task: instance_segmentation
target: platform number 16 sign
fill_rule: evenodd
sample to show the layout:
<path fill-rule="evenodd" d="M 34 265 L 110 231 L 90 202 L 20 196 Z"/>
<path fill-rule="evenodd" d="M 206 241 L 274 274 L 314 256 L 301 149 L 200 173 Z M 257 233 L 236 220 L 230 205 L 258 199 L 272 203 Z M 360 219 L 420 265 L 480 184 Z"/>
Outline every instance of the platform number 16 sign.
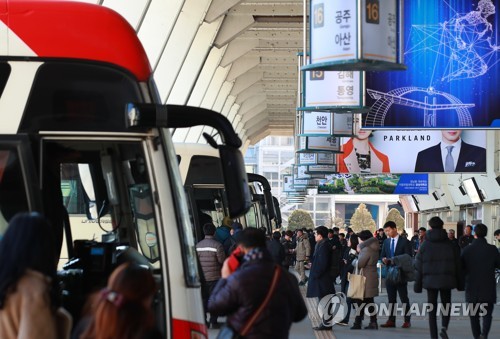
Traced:
<path fill-rule="evenodd" d="M 375 24 L 379 24 L 380 15 L 379 10 L 379 0 L 366 0 L 366 22 L 368 23 Z"/>
<path fill-rule="evenodd" d="M 324 5 L 323 3 L 319 3 L 314 5 L 314 6 L 313 27 L 316 28 L 323 27 L 324 25 Z"/>

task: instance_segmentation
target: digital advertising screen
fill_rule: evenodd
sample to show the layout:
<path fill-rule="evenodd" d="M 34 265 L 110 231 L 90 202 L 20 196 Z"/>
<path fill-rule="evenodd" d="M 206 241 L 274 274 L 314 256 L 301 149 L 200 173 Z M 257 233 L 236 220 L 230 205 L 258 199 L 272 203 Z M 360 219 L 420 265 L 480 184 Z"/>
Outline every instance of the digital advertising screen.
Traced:
<path fill-rule="evenodd" d="M 356 174 L 337 174 L 335 175 L 328 175 L 325 180 L 320 180 L 318 187 L 318 194 L 399 194 L 404 195 L 411 194 L 415 195 L 422 194 L 428 194 L 428 174 L 364 174 L 360 175 Z"/>
<path fill-rule="evenodd" d="M 356 137 L 348 138 L 341 138 L 341 148 L 343 153 L 337 155 L 337 164 L 339 173 L 354 173 L 358 174 L 367 173 L 377 174 L 384 173 L 486 173 L 486 147 L 487 131 L 483 130 L 371 130 L 363 129 L 357 131 Z"/>
<path fill-rule="evenodd" d="M 456 0 L 428 0 L 424 1 L 404 0 L 404 63 L 407 67 L 407 71 L 373 72 L 366 72 L 366 104 L 371 107 L 369 113 L 365 114 L 363 120 L 363 128 L 413 129 L 474 128 L 500 128 L 500 101 L 498 97 L 498 85 L 500 81 L 500 47 L 498 13 L 500 0 L 474 0 L 470 1 Z"/>

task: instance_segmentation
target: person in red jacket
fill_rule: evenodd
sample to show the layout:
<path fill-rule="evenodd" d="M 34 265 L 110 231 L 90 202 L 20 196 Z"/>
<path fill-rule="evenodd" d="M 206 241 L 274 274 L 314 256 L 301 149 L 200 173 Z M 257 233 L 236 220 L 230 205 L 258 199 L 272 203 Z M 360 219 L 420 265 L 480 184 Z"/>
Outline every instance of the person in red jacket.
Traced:
<path fill-rule="evenodd" d="M 227 316 L 227 325 L 240 335 L 242 330 L 247 327 L 250 318 L 254 316 L 266 297 L 275 275 L 276 266 L 266 248 L 266 238 L 264 233 L 258 229 L 249 227 L 242 230 L 238 243 L 237 253 L 233 252 L 225 262 L 221 271 L 222 277 L 215 287 L 208 301 L 208 311 L 221 316 Z M 275 288 L 263 311 L 256 315 L 257 318 L 244 337 L 248 339 L 269 339 L 288 338 L 292 322 L 298 322 L 307 316 L 307 309 L 303 298 L 300 292 L 297 279 L 290 273 L 278 266 L 281 271 Z"/>

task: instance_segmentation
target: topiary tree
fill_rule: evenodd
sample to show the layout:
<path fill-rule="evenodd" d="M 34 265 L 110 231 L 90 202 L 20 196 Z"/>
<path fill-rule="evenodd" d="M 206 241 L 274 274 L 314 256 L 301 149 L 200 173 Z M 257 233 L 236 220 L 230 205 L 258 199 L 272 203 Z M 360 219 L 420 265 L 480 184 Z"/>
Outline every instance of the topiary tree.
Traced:
<path fill-rule="evenodd" d="M 386 222 L 388 221 L 392 221 L 396 223 L 397 229 L 400 233 L 401 232 L 404 230 L 405 221 L 403 217 L 401 216 L 400 212 L 396 208 L 392 208 L 391 211 L 390 209 L 386 218 Z"/>
<path fill-rule="evenodd" d="M 355 233 L 359 232 L 363 230 L 369 230 L 374 232 L 376 228 L 376 224 L 371 214 L 367 209 L 365 204 L 361 203 L 356 209 L 353 215 L 350 220 L 351 224 L 350 228 L 351 227 Z"/>
<path fill-rule="evenodd" d="M 335 216 L 332 218 L 331 222 L 331 226 L 333 227 L 337 226 L 336 227 L 342 228 L 345 224 L 345 219 L 341 217 L 340 213 L 341 212 L 337 210 L 335 212 Z"/>
<path fill-rule="evenodd" d="M 311 216 L 310 213 L 305 210 L 298 209 L 293 211 L 290 215 L 288 219 L 288 230 L 294 230 L 300 228 L 314 228 L 314 224 Z"/>

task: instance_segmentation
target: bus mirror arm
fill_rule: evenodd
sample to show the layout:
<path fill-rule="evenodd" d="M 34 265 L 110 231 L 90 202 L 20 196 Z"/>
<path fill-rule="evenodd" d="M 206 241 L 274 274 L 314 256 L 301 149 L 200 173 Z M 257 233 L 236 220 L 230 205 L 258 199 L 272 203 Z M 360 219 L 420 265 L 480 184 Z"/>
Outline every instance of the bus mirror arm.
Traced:
<path fill-rule="evenodd" d="M 242 141 L 235 132 L 229 120 L 223 115 L 212 110 L 197 107 L 174 105 L 166 105 L 166 109 L 168 116 L 168 128 L 180 128 L 191 127 L 199 125 L 206 125 L 215 128 L 221 135 L 222 139 L 226 145 L 238 148 L 242 146 Z"/>
<path fill-rule="evenodd" d="M 203 136 L 209 145 L 213 147 L 214 149 L 218 149 L 219 146 L 218 145 L 214 138 L 212 136 L 205 132 L 203 132 Z"/>
<path fill-rule="evenodd" d="M 228 119 L 223 115 L 215 111 L 203 108 L 197 107 L 177 105 L 170 105 L 135 103 L 128 103 L 126 106 L 126 124 L 127 128 L 150 128 L 154 127 L 165 128 L 184 128 L 202 125 L 213 127 L 219 132 L 225 145 L 240 148 L 243 143 L 236 133 Z"/>

